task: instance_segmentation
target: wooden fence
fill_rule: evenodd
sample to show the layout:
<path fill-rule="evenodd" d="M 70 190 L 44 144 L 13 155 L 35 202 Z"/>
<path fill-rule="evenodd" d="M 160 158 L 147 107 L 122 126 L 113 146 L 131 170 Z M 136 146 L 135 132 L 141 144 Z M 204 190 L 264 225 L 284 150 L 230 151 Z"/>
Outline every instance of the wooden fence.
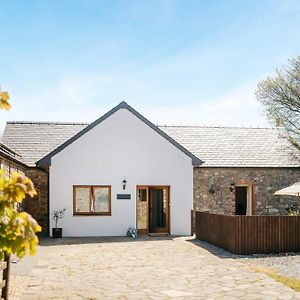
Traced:
<path fill-rule="evenodd" d="M 247 254 L 274 253 L 295 252 L 300 251 L 300 216 L 243 216 L 211 214 L 211 213 L 196 211 L 196 238 L 205 241 L 236 254 Z"/>
<path fill-rule="evenodd" d="M 7 300 L 8 299 L 9 273 L 9 256 L 7 256 L 4 261 L 1 261 L 0 259 L 0 281 L 1 299 Z"/>

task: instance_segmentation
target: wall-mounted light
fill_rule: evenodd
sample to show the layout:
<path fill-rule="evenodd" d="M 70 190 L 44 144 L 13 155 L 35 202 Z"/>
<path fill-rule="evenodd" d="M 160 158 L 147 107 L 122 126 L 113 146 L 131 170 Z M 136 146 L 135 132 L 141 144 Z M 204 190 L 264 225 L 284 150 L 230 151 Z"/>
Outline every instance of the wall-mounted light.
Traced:
<path fill-rule="evenodd" d="M 232 192 L 233 192 L 235 188 L 235 183 L 231 183 L 229 187 L 231 193 Z"/>
<path fill-rule="evenodd" d="M 125 190 L 127 182 L 125 179 L 124 179 L 122 183 L 123 183 L 123 190 Z"/>
<path fill-rule="evenodd" d="M 209 193 L 213 195 L 216 191 L 216 187 L 214 179 L 210 179 L 208 185 L 208 189 Z"/>

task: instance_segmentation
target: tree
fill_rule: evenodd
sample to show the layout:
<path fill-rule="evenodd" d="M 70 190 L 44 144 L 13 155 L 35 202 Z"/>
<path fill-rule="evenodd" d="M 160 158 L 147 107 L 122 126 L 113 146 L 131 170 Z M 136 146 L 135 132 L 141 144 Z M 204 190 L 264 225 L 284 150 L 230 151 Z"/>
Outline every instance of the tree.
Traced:
<path fill-rule="evenodd" d="M 25 198 L 28 195 L 32 197 L 37 194 L 37 193 L 31 180 L 25 176 L 16 172 L 10 177 L 5 175 L 5 170 L 0 169 L 0 262 L 3 258 L 8 265 L 5 271 L 7 279 L 5 289 L 2 290 L 2 296 L 5 300 L 8 296 L 9 263 L 9 258 L 11 254 L 14 254 L 21 258 L 27 253 L 34 256 L 38 243 L 38 238 L 36 234 L 41 231 L 41 228 L 33 217 L 27 213 L 18 211 L 18 206 Z M 9 110 L 11 106 L 9 102 L 9 93 L 0 91 L 0 109 Z"/>
<path fill-rule="evenodd" d="M 8 101 L 10 97 L 9 96 L 8 92 L 4 91 L 2 93 L 0 88 L 0 109 L 4 109 L 9 110 L 11 106 L 10 105 L 9 101 Z"/>
<path fill-rule="evenodd" d="M 289 64 L 276 71 L 276 75 L 268 78 L 259 82 L 257 87 L 256 94 L 257 98 L 263 105 L 266 109 L 267 115 L 271 121 L 275 121 L 276 126 L 283 126 L 289 134 L 292 142 L 300 148 L 300 56 L 298 56 L 289 60 Z"/>
<path fill-rule="evenodd" d="M 31 180 L 25 176 L 16 172 L 10 177 L 5 175 L 5 171 L 1 169 L 0 172 L 0 259 L 15 253 L 19 257 L 23 257 L 28 251 L 30 255 L 34 255 L 38 244 L 38 239 L 36 233 L 41 231 L 41 228 L 32 216 L 25 212 L 18 212 L 18 206 L 25 198 L 27 194 L 32 197 L 37 194 L 37 193 Z M 8 92 L 0 91 L 0 109 L 10 110 L 9 96 Z"/>
<path fill-rule="evenodd" d="M 36 235 L 37 232 L 41 231 L 41 228 L 32 216 L 25 212 L 18 212 L 18 204 L 22 203 L 27 194 L 32 197 L 36 194 L 32 181 L 27 177 L 16 172 L 11 177 L 7 177 L 4 170 L 0 170 L 0 260 L 11 254 L 15 254 L 21 258 L 28 252 L 32 255 L 34 255 L 36 250 L 38 239 Z"/>

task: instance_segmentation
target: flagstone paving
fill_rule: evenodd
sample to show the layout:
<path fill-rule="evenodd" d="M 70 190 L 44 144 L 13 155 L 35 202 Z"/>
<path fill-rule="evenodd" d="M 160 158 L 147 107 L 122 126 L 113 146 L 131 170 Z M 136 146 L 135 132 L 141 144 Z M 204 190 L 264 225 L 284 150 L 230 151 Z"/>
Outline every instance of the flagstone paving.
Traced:
<path fill-rule="evenodd" d="M 53 240 L 46 240 L 39 250 L 38 260 L 29 277 L 29 283 L 20 298 L 25 300 L 46 299 L 267 299 L 300 299 L 300 294 L 263 274 L 254 272 L 249 266 L 230 259 L 221 258 L 210 253 L 194 241 L 187 238 L 155 238 L 145 237 L 134 240 L 123 238 L 89 238 Z"/>

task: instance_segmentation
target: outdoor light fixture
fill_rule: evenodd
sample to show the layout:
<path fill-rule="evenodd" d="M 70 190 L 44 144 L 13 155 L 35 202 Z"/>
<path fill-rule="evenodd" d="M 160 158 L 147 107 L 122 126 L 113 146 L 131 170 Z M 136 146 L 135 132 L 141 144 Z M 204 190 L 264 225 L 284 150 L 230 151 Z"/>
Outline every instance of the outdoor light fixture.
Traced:
<path fill-rule="evenodd" d="M 123 183 L 123 190 L 125 190 L 127 182 L 125 179 L 124 179 L 122 183 Z"/>
<path fill-rule="evenodd" d="M 209 181 L 208 185 L 208 189 L 209 193 L 213 195 L 216 191 L 216 186 L 214 178 L 210 178 Z"/>
<path fill-rule="evenodd" d="M 232 191 L 233 193 L 235 186 L 235 184 L 233 183 L 231 183 L 229 188 L 231 193 Z"/>

